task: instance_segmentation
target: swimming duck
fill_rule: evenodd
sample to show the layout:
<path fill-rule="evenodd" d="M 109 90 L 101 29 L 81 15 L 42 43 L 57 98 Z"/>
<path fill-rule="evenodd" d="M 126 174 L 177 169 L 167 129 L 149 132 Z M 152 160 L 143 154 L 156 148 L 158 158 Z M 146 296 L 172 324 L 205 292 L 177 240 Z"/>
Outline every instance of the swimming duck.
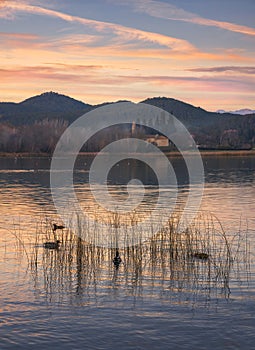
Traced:
<path fill-rule="evenodd" d="M 114 265 L 117 267 L 119 266 L 122 261 L 119 255 L 119 251 L 117 250 L 116 249 L 116 254 L 113 260 Z"/>
<path fill-rule="evenodd" d="M 53 229 L 54 233 L 57 229 L 61 229 L 61 230 L 65 228 L 65 226 L 63 225 L 58 225 L 54 223 L 53 224 Z"/>
<path fill-rule="evenodd" d="M 44 248 L 51 249 L 58 249 L 60 244 L 60 241 L 58 240 L 54 242 L 46 242 L 43 244 Z"/>
<path fill-rule="evenodd" d="M 206 260 L 210 257 L 209 256 L 207 253 L 197 252 L 192 255 L 195 259 L 196 258 L 202 260 Z"/>

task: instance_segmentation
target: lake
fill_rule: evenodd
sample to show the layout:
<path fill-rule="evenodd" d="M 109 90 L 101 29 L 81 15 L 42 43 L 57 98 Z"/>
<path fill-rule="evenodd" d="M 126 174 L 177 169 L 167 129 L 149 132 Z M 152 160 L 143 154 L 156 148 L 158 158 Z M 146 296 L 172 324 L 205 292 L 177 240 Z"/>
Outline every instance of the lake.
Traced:
<path fill-rule="evenodd" d="M 59 237 L 66 235 L 68 245 L 57 250 L 43 249 L 43 240 L 52 238 L 51 222 L 61 223 L 52 200 L 50 188 L 50 158 L 28 157 L 0 158 L 0 275 L 0 323 L 1 349 L 111 349 L 115 347 L 122 349 L 254 349 L 255 279 L 255 216 L 255 159 L 251 156 L 207 156 L 203 159 L 205 171 L 205 186 L 201 206 L 201 211 L 205 222 L 209 216 L 210 228 L 218 232 L 220 223 L 233 248 L 234 264 L 229 269 L 224 267 L 225 260 L 218 255 L 216 263 L 210 265 L 210 261 L 188 259 L 175 261 L 168 258 L 168 246 L 151 245 L 135 252 L 137 258 L 130 261 L 127 253 L 122 252 L 123 263 L 117 270 L 112 263 L 110 249 L 87 246 L 80 254 L 74 244 L 76 237 L 66 230 L 58 233 Z M 126 183 L 132 178 L 139 178 L 145 185 L 145 195 L 141 208 L 144 213 L 149 212 L 157 197 L 157 183 L 154 173 L 139 162 L 130 160 L 118 163 L 112 170 L 109 179 L 110 191 L 116 200 L 126 198 Z M 75 192 L 83 208 L 94 208 L 88 182 L 92 157 L 80 156 L 77 160 L 74 174 Z M 176 157 L 170 159 L 178 180 L 178 201 L 181 205 L 188 193 L 187 174 L 181 160 Z M 206 231 L 209 226 L 206 222 L 201 227 Z M 153 253 L 156 259 L 149 259 Z"/>

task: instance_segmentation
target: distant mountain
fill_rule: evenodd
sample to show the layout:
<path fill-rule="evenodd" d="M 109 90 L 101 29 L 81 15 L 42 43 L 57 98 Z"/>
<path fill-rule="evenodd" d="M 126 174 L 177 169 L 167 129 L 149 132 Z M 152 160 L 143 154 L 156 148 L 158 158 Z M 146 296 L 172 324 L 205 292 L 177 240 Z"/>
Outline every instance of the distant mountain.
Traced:
<path fill-rule="evenodd" d="M 70 97 L 53 92 L 47 92 L 40 95 L 29 98 L 19 103 L 0 103 L 0 121 L 8 123 L 15 125 L 32 124 L 36 121 L 46 119 L 65 119 L 71 122 L 86 112 L 87 112 L 93 108 L 93 106 L 74 99 Z"/>
<path fill-rule="evenodd" d="M 226 113 L 235 114 L 242 115 L 255 114 L 255 110 L 252 110 L 247 108 L 245 109 L 241 109 L 234 111 L 216 110 L 218 111 L 216 112 L 222 114 Z"/>

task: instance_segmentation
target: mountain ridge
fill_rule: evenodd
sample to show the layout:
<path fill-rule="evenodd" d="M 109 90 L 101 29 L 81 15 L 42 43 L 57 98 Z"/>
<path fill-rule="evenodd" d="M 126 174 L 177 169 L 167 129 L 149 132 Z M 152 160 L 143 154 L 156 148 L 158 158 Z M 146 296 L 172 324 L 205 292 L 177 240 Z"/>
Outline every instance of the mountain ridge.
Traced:
<path fill-rule="evenodd" d="M 0 122 L 5 123 L 9 123 L 15 126 L 30 124 L 45 119 L 64 119 L 71 123 L 80 116 L 89 111 L 98 107 L 114 103 L 118 103 L 123 101 L 109 102 L 104 102 L 96 105 L 92 105 L 75 99 L 66 95 L 51 91 L 42 93 L 42 94 L 30 97 L 18 103 L 12 102 L 0 102 Z M 161 108 L 174 115 L 182 121 L 188 126 L 192 124 L 197 127 L 202 124 L 214 122 L 217 119 L 222 115 L 216 112 L 211 112 L 204 109 L 176 99 L 168 97 L 152 97 L 139 102 L 150 104 Z M 231 113 L 225 112 L 224 117 Z"/>
<path fill-rule="evenodd" d="M 227 111 L 220 109 L 215 112 L 222 114 L 228 113 L 232 114 L 245 115 L 254 114 L 255 112 L 255 110 L 253 110 L 248 108 L 245 108 L 241 109 L 233 111 Z"/>

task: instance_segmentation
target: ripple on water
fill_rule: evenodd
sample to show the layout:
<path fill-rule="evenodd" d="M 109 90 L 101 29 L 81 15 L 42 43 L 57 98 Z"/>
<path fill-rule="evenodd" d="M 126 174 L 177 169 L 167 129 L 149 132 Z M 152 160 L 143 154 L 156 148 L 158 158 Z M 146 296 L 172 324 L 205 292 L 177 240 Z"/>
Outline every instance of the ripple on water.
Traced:
<path fill-rule="evenodd" d="M 84 349 L 108 349 L 116 347 L 123 349 L 225 349 L 253 349 L 255 340 L 254 331 L 254 300 L 255 284 L 254 247 L 255 223 L 254 216 L 255 208 L 254 161 L 240 162 L 236 159 L 224 164 L 223 160 L 207 159 L 206 172 L 206 183 L 202 205 L 203 210 L 213 212 L 223 223 L 228 233 L 238 232 L 240 228 L 240 217 L 245 231 L 247 219 L 251 245 L 251 255 L 250 270 L 248 276 L 243 268 L 234 272 L 230 279 L 230 294 L 226 296 L 223 286 L 215 288 L 215 285 L 204 282 L 200 285 L 180 277 L 180 271 L 176 271 L 175 278 L 170 278 L 169 272 L 162 275 L 161 266 L 137 279 L 138 269 L 131 277 L 127 274 L 125 265 L 121 266 L 117 272 L 102 263 L 96 273 L 86 264 L 80 274 L 79 261 L 75 260 L 68 266 L 62 265 L 60 270 L 56 264 L 57 252 L 45 252 L 42 247 L 38 248 L 39 260 L 36 273 L 29 265 L 24 250 L 18 243 L 13 232 L 24 240 L 28 252 L 33 251 L 34 245 L 35 224 L 42 235 L 45 227 L 45 217 L 56 219 L 56 214 L 51 198 L 49 187 L 49 170 L 37 160 L 37 169 L 34 171 L 29 160 L 19 162 L 20 169 L 9 160 L 1 163 L 0 178 L 1 191 L 0 196 L 0 323 L 1 349 Z M 87 175 L 87 170 L 80 169 L 77 173 L 75 186 L 78 196 L 89 203 L 88 186 L 84 181 Z M 156 187 L 150 186 L 148 190 L 148 202 L 143 204 L 145 209 L 150 207 L 150 201 L 157 192 Z M 113 188 L 115 197 L 123 195 L 123 188 Z M 187 189 L 184 185 L 179 200 L 186 197 Z"/>

